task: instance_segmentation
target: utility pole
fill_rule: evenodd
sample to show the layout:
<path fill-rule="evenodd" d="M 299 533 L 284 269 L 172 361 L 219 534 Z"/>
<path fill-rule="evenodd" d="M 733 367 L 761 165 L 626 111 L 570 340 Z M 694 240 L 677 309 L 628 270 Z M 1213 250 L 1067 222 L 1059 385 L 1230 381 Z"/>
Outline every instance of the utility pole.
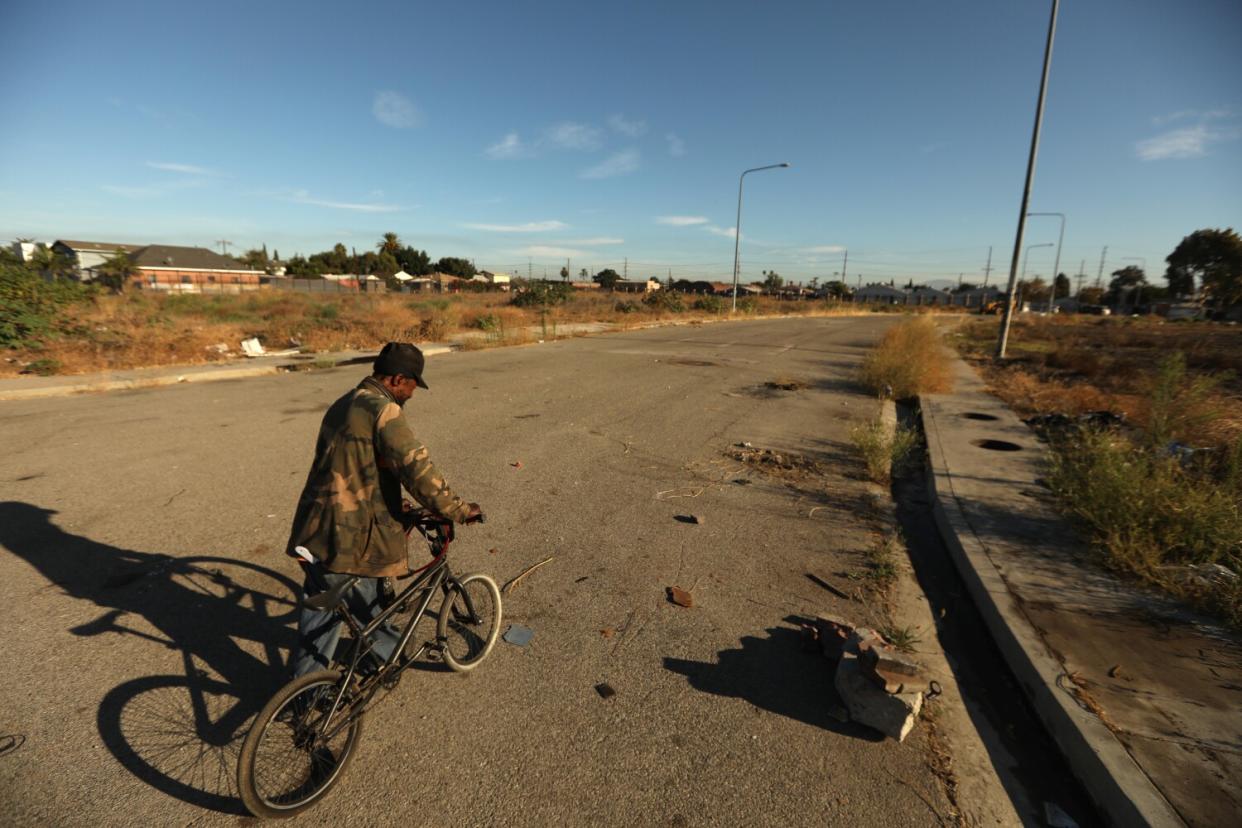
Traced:
<path fill-rule="evenodd" d="M 1096 288 L 1101 288 L 1103 270 L 1104 270 L 1106 254 L 1108 249 L 1108 245 L 1105 245 L 1102 251 L 1097 275 Z"/>
<path fill-rule="evenodd" d="M 1080 268 L 1077 276 L 1078 288 L 1076 296 L 1081 302 L 1081 295 L 1085 278 L 1085 258 L 1080 263 Z"/>
<path fill-rule="evenodd" d="M 624 260 L 623 270 L 624 274 L 623 278 L 628 281 L 628 256 Z"/>
<path fill-rule="evenodd" d="M 528 257 L 528 283 L 532 278 L 532 258 Z"/>
<path fill-rule="evenodd" d="M 1052 0 L 1041 79 L 1033 128 L 1025 180 L 1014 247 L 1010 267 L 1006 301 L 995 355 L 997 360 L 1004 360 L 1014 309 L 1014 291 L 1017 280 L 1018 260 L 1022 249 L 1031 188 L 1035 172 L 1047 85 L 1053 49 L 1056 24 L 1060 0 Z"/>
<path fill-rule="evenodd" d="M 227 255 L 227 248 L 234 243 L 226 239 L 222 239 L 215 242 L 220 246 L 222 255 Z"/>
<path fill-rule="evenodd" d="M 984 268 L 985 278 L 983 285 L 984 288 L 988 287 L 990 272 L 992 269 L 991 264 L 992 252 L 993 248 L 990 245 L 988 251 L 987 263 Z"/>

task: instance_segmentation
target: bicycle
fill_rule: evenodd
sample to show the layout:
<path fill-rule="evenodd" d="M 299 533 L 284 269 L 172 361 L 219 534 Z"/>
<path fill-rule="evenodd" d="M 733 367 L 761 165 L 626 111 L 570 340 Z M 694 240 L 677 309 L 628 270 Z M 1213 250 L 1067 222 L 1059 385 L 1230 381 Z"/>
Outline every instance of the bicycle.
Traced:
<path fill-rule="evenodd" d="M 339 781 L 354 754 L 363 729 L 363 718 L 382 689 L 385 693 L 395 687 L 403 672 L 426 653 L 439 656 L 449 668 L 459 673 L 473 670 L 490 652 L 498 636 L 502 612 L 500 591 L 492 577 L 477 573 L 458 578 L 450 571 L 445 554 L 455 535 L 452 522 L 425 512 L 408 513 L 406 535 L 416 530 L 429 541 L 434 560 L 407 576 L 418 575 L 406 588 L 388 598 L 386 608 L 364 627 L 350 611 L 344 598 L 361 577 L 356 575 L 303 601 L 313 609 L 338 612 L 351 634 L 342 658 L 334 658 L 336 666 L 297 677 L 281 688 L 259 712 L 241 748 L 238 766 L 238 790 L 247 809 L 258 817 L 288 817 L 307 809 L 324 796 Z M 374 632 L 391 619 L 408 615 L 392 654 L 382 662 L 372 653 Z M 436 639 L 414 645 L 414 633 L 437 591 L 445 595 L 436 614 Z M 301 562 L 315 575 L 322 571 L 307 552 Z"/>

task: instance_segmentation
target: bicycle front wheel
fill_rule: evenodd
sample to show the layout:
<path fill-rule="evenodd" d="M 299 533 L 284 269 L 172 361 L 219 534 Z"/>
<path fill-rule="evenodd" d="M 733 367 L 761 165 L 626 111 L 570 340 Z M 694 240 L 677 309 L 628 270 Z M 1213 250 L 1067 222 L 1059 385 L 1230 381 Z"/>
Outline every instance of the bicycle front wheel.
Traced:
<path fill-rule="evenodd" d="M 259 817 L 288 817 L 308 808 L 326 794 L 341 777 L 351 758 L 362 731 L 362 718 L 349 712 L 347 699 L 342 699 L 326 733 L 323 726 L 334 703 L 343 690 L 342 674 L 334 670 L 325 670 L 298 677 L 281 688 L 257 716 L 242 746 L 238 768 L 238 786 L 242 800 L 251 813 Z"/>
<path fill-rule="evenodd" d="M 437 636 L 442 648 L 444 660 L 453 671 L 468 672 L 480 663 L 490 652 L 498 636 L 502 614 L 500 591 L 493 579 L 483 574 L 472 574 L 446 583 L 447 594 L 441 607 L 437 623 Z"/>

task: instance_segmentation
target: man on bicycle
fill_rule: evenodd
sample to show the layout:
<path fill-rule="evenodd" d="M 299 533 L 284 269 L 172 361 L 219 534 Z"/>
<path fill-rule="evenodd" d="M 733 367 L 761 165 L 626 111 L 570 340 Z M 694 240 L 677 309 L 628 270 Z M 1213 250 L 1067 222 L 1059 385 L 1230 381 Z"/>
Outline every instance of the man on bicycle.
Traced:
<path fill-rule="evenodd" d="M 465 502 L 453 493 L 402 415 L 402 408 L 417 388 L 428 388 L 423 378 L 424 356 L 413 344 L 389 342 L 373 363 L 373 374 L 330 406 L 321 423 L 313 464 L 298 503 L 286 552 L 291 555 L 303 546 L 319 563 L 323 576 L 308 569 L 304 589 L 307 596 L 335 586 L 352 575 L 364 576 L 347 598 L 355 615 L 364 624 L 381 611 L 381 579 L 408 574 L 402 485 L 425 507 L 462 524 L 480 516 L 479 504 Z M 295 677 L 328 666 L 339 639 L 342 623 L 336 613 L 303 608 L 299 621 L 299 643 L 291 663 Z M 379 659 L 388 659 L 398 642 L 393 630 L 379 629 L 372 651 Z"/>

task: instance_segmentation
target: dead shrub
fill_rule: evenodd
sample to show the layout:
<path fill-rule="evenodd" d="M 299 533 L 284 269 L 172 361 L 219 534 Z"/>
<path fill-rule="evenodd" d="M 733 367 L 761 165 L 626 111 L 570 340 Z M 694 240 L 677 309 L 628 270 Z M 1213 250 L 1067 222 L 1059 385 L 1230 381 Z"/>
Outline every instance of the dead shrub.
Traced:
<path fill-rule="evenodd" d="M 898 399 L 913 397 L 919 394 L 944 392 L 950 389 L 949 364 L 934 322 L 930 316 L 917 316 L 888 329 L 879 343 L 865 358 L 860 370 L 860 381 L 878 395 L 888 394 Z"/>

